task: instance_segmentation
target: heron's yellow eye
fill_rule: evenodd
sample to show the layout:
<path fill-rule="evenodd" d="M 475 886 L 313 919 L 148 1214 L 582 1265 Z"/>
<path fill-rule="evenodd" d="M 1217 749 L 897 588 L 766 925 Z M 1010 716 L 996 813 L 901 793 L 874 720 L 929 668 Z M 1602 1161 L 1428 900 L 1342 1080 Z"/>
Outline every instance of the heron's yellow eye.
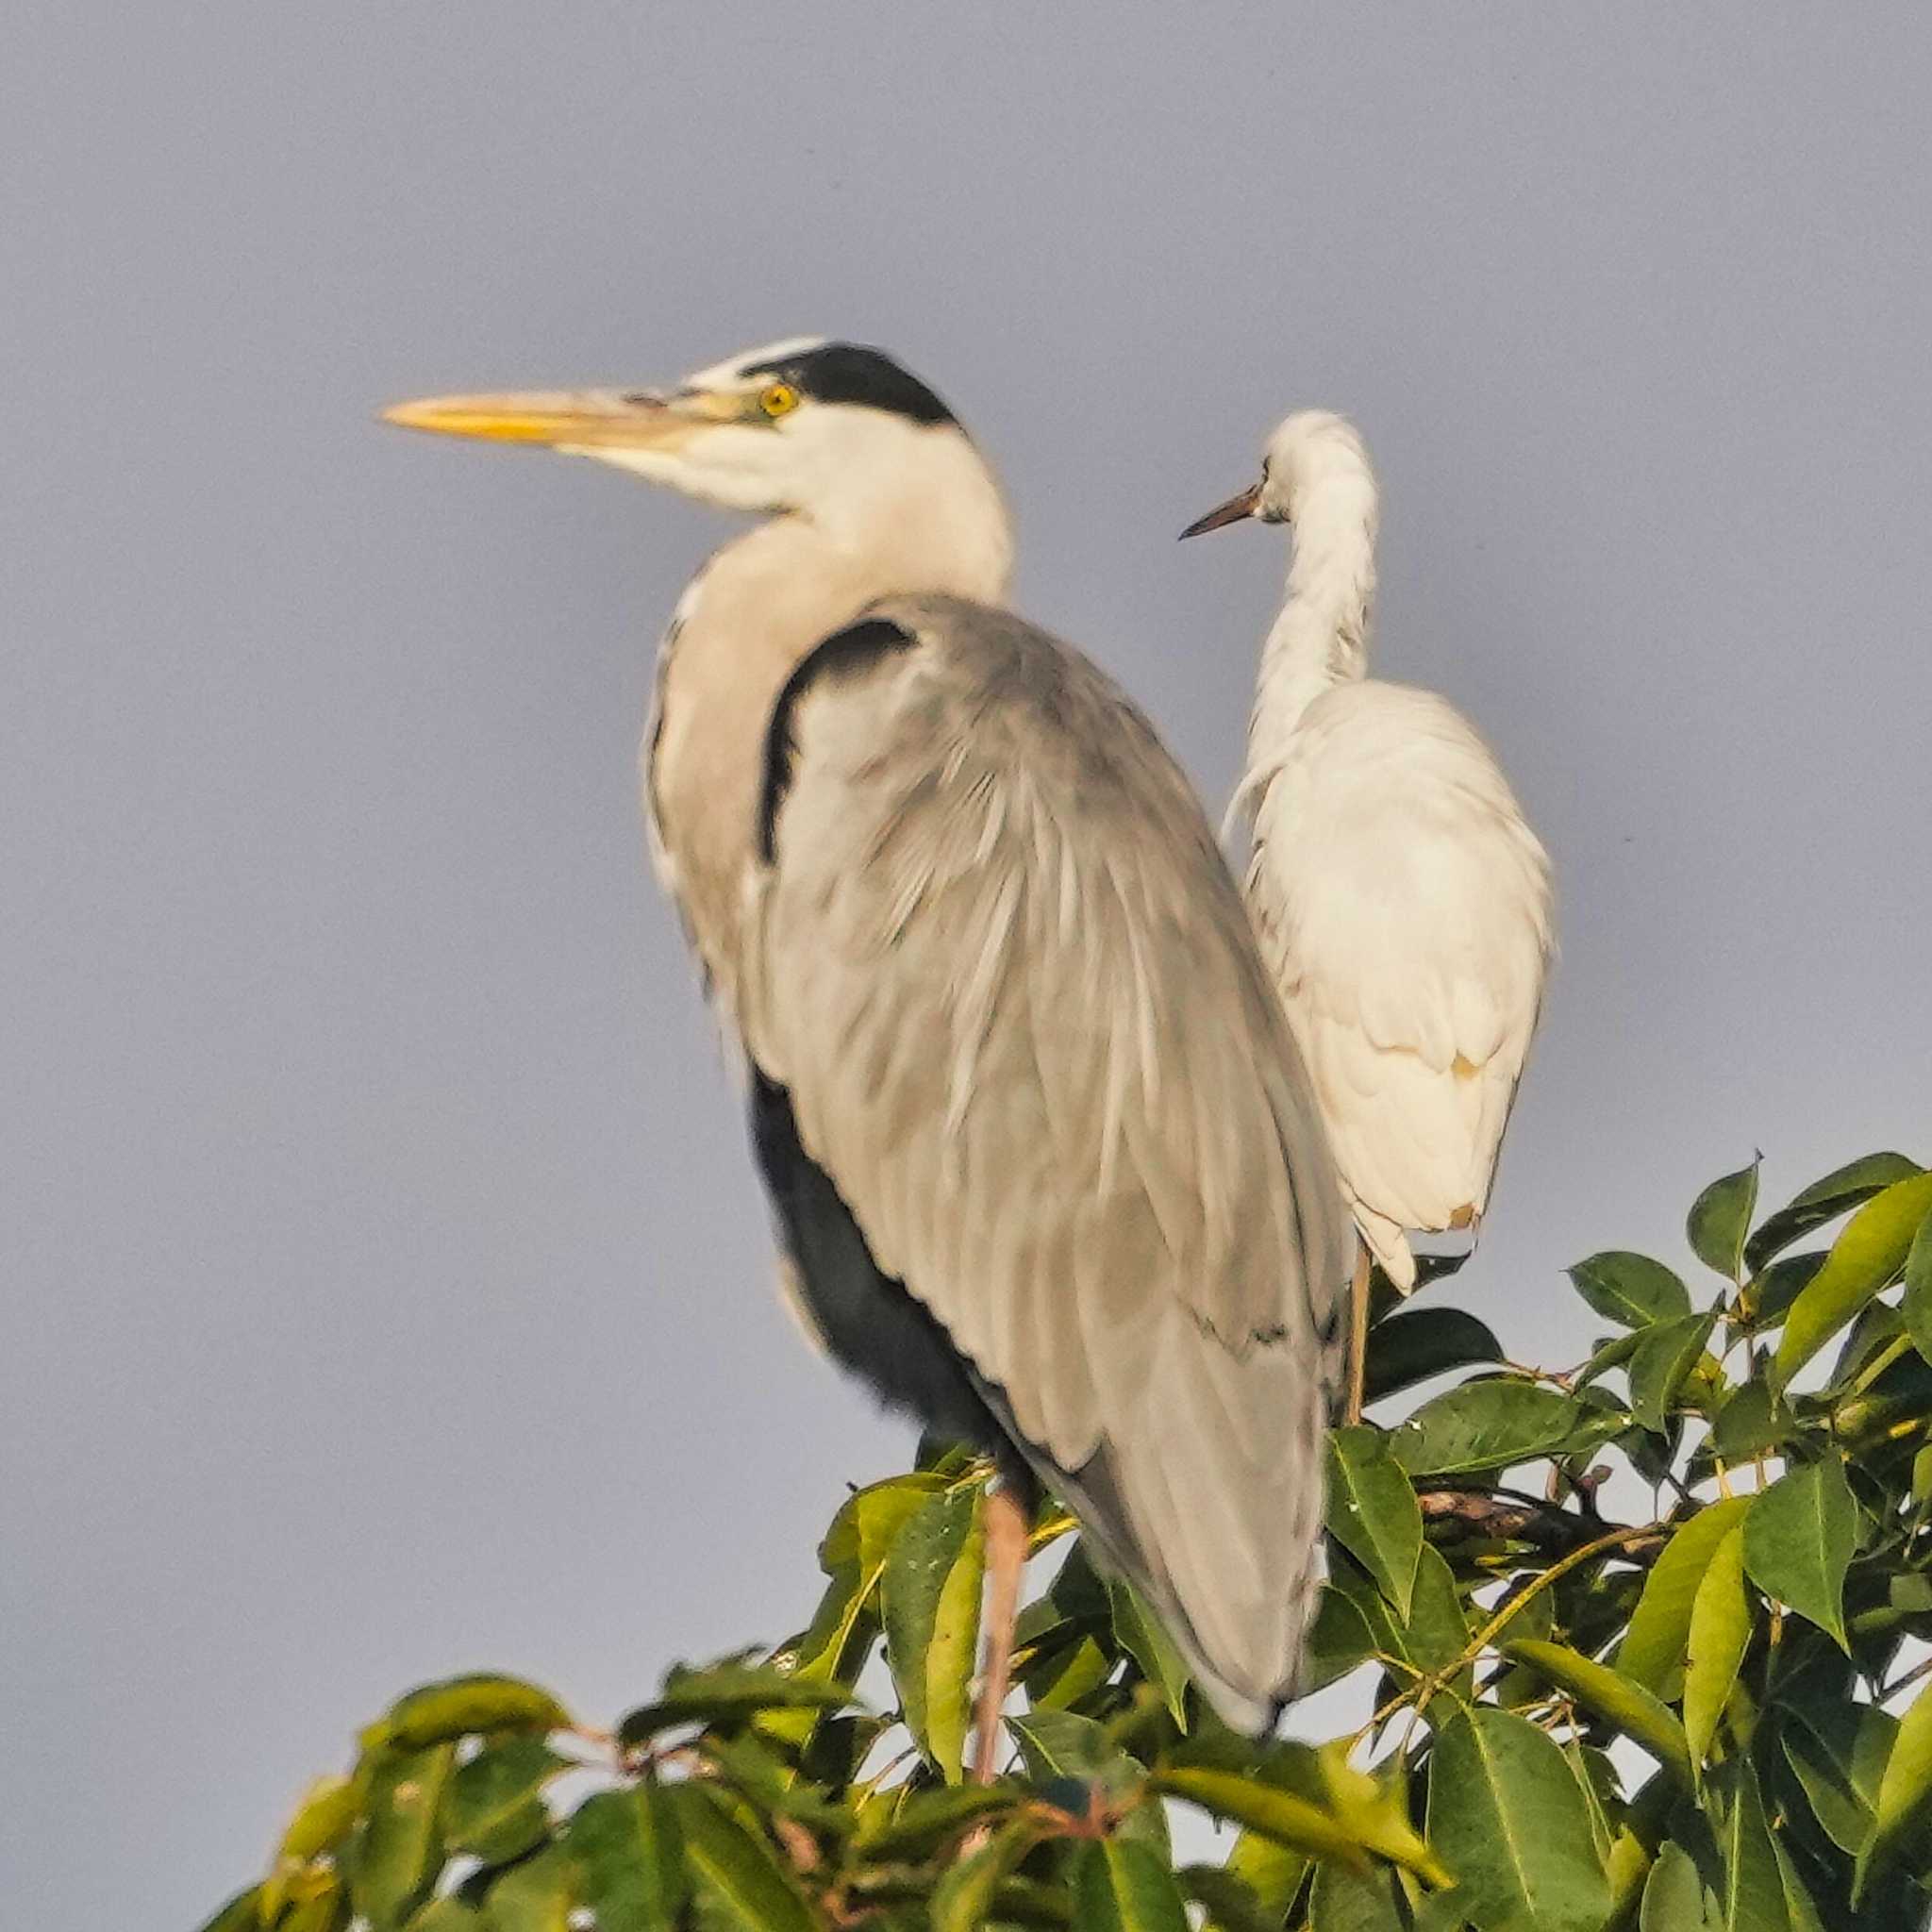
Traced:
<path fill-rule="evenodd" d="M 765 414 L 774 419 L 783 416 L 795 408 L 800 401 L 799 393 L 791 384 L 776 382 L 766 387 L 760 394 L 759 405 Z"/>

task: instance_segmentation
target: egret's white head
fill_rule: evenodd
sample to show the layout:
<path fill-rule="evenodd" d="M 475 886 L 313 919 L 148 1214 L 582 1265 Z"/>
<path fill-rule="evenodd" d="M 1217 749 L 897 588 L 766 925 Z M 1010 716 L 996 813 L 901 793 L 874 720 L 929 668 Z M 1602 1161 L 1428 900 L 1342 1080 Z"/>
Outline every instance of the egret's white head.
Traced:
<path fill-rule="evenodd" d="M 970 485 L 974 472 L 991 485 L 986 466 L 943 401 L 882 350 L 805 337 L 754 349 L 697 372 L 669 391 L 602 389 L 447 396 L 399 405 L 383 412 L 390 423 L 434 432 L 541 445 L 600 460 L 724 508 L 758 512 L 814 514 L 877 502 L 917 477 Z"/>
<path fill-rule="evenodd" d="M 1331 411 L 1313 409 L 1293 412 L 1279 425 L 1265 443 L 1259 480 L 1183 530 L 1184 539 L 1250 518 L 1268 523 L 1301 523 L 1313 508 L 1374 524 L 1376 491 L 1368 454 L 1358 432 L 1346 419 Z"/>

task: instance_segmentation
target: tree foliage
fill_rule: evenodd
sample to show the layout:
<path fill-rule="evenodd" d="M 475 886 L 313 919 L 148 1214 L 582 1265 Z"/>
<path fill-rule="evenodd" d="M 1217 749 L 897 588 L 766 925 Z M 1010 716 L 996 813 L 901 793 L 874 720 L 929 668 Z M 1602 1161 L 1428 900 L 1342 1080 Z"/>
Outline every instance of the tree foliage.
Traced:
<path fill-rule="evenodd" d="M 1513 1366 L 1482 1323 L 1430 1297 L 1402 1306 L 1379 1284 L 1370 1383 L 1379 1407 L 1458 1374 L 1392 1425 L 1337 1429 L 1329 1446 L 1328 1574 L 1311 1649 L 1311 1688 L 1357 1679 L 1364 1722 L 1324 1746 L 1239 1740 L 1206 1710 L 1163 1631 L 1132 1591 L 1098 1574 L 1057 1507 L 1037 1522 L 1033 1543 L 1068 1552 L 1021 1617 L 1007 1769 L 984 1788 L 964 1774 L 984 1557 L 982 1462 L 935 1446 L 911 1473 L 850 1494 L 819 1546 L 825 1591 L 805 1627 L 779 1646 L 671 1674 L 610 1732 L 578 1723 L 547 1691 L 509 1676 L 467 1675 L 413 1690 L 361 1734 L 353 1766 L 304 1797 L 263 1878 L 208 1922 L 219 1932 L 536 1932 L 1019 1926 L 1337 1932 L 1685 1932 L 1924 1926 L 1932 1872 L 1932 1174 L 1885 1153 L 1830 1174 L 1756 1224 L 1757 1165 L 1713 1182 L 1689 1212 L 1690 1270 L 1623 1251 L 1591 1256 L 1569 1277 L 1607 1330 L 1587 1360 L 1565 1374 Z M 1214 1857 L 1175 1857 L 1176 1826 L 1191 1811 L 1235 1828 L 1177 1834 Z"/>

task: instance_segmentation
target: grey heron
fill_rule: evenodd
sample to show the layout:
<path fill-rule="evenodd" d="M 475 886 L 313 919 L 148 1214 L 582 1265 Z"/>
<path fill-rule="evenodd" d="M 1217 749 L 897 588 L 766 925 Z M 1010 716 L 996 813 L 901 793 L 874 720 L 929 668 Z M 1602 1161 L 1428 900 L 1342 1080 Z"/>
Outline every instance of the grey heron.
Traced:
<path fill-rule="evenodd" d="M 1099 1557 L 1143 1591 L 1224 1716 L 1258 1730 L 1291 1690 L 1315 1595 L 1327 1399 L 1341 1372 L 1352 1237 L 1314 1107 L 1240 897 L 1193 791 L 1140 713 L 1087 658 L 1003 608 L 1012 545 L 1008 508 L 989 465 L 937 395 L 885 354 L 854 344 L 801 339 L 728 358 L 666 392 L 606 391 L 439 398 L 397 407 L 390 419 L 416 428 L 555 446 L 761 519 L 714 555 L 685 591 L 662 645 L 642 781 L 658 861 L 724 1027 L 743 1048 L 754 1142 L 796 1299 L 832 1355 L 933 1429 L 990 1450 L 1002 1474 L 989 1501 L 989 1653 L 979 1708 L 977 1773 L 991 1775 L 1032 1483 L 1041 1480 L 1074 1510 Z"/>
<path fill-rule="evenodd" d="M 1253 838 L 1244 886 L 1254 923 L 1306 1063 L 1365 1251 L 1357 1275 L 1350 1414 L 1359 1410 L 1369 1252 L 1404 1292 L 1416 1279 L 1407 1231 L 1474 1230 L 1485 1209 L 1504 1133 L 1538 1021 L 1554 938 L 1550 863 L 1499 765 L 1470 723 L 1440 694 L 1365 676 L 1374 596 L 1378 493 L 1366 448 L 1352 424 L 1326 410 L 1291 413 L 1268 439 L 1260 480 L 1183 531 L 1184 538 L 1251 518 L 1292 526 L 1287 598 L 1263 645 L 1243 774 L 1230 817 L 1245 817 Z"/>

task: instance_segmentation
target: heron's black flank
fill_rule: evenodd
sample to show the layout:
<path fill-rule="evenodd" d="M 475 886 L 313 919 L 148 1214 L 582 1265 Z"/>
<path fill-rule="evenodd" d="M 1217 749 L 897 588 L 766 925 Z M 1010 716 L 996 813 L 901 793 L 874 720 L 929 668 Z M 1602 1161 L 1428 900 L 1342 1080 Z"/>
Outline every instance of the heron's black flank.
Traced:
<path fill-rule="evenodd" d="M 884 352 L 872 347 L 841 341 L 829 342 L 743 369 L 744 376 L 768 375 L 784 379 L 808 396 L 822 402 L 863 405 L 930 425 L 956 423 L 953 412 L 934 391 Z"/>
<path fill-rule="evenodd" d="M 758 824 L 758 849 L 761 862 L 774 863 L 777 817 L 791 786 L 796 747 L 792 733 L 797 705 L 807 691 L 817 682 L 839 678 L 916 642 L 915 633 L 885 619 L 864 619 L 825 638 L 791 671 L 775 702 L 767 729 Z"/>
<path fill-rule="evenodd" d="M 1017 1463 L 998 1422 L 941 1324 L 895 1279 L 879 1269 L 856 1221 L 830 1176 L 804 1152 L 788 1092 L 752 1067 L 751 1122 L 754 1148 L 776 1213 L 780 1236 L 795 1265 L 800 1291 L 827 1349 L 841 1364 L 862 1375 L 885 1402 L 909 1411 L 942 1438 L 1004 1454 L 1004 1462 Z"/>

